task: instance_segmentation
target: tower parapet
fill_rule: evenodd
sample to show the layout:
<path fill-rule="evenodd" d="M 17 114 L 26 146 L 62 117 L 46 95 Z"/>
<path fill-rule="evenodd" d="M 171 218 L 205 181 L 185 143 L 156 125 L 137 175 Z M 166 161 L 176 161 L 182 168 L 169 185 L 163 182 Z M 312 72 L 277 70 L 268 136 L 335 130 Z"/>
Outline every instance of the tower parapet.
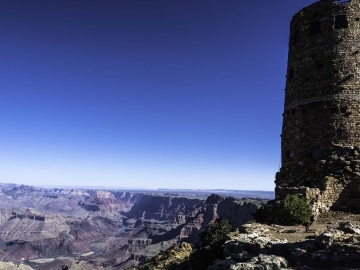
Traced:
<path fill-rule="evenodd" d="M 290 27 L 289 53 L 284 106 L 281 149 L 282 157 L 282 166 L 276 176 L 276 197 L 281 198 L 288 194 L 299 193 L 306 196 L 312 203 L 315 210 L 344 209 L 360 209 L 360 0 L 321 0 L 304 8 L 294 15 Z"/>

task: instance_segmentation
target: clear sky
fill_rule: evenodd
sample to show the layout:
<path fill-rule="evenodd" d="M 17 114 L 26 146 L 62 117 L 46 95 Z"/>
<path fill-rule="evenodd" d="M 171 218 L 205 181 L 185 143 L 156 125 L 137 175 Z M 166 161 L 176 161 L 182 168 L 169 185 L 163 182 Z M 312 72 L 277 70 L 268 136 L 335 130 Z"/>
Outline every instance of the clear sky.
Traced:
<path fill-rule="evenodd" d="M 0 182 L 7 182 L 40 185 L 75 185 L 150 188 L 177 188 L 274 190 L 274 174 L 279 169 L 280 155 L 280 142 L 290 19 L 298 10 L 316 1 L 312 0 L 215 0 L 0 0 Z"/>

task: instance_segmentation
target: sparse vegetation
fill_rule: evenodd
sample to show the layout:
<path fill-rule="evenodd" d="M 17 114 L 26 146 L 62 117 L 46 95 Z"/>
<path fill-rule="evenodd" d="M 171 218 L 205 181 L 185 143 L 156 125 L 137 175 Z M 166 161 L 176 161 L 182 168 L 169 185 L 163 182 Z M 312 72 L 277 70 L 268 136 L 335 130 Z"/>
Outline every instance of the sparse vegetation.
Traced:
<path fill-rule="evenodd" d="M 296 194 L 297 195 L 288 195 L 283 199 L 276 202 L 276 210 L 278 218 L 281 224 L 286 225 L 295 225 L 310 221 L 312 215 L 312 211 L 310 206 L 305 198 L 300 196 Z"/>
<path fill-rule="evenodd" d="M 277 223 L 283 225 L 295 225 L 310 221 L 312 214 L 313 214 L 310 206 L 305 198 L 300 196 L 296 194 L 297 195 L 287 195 L 284 199 L 272 201 L 258 209 L 258 210 L 254 215 L 255 220 L 259 222 L 273 223 Z"/>
<path fill-rule="evenodd" d="M 139 267 L 131 268 L 128 270 L 133 270 L 137 269 L 142 270 L 155 270 L 159 269 L 176 270 L 185 270 L 189 269 L 188 264 L 188 258 L 192 250 L 191 244 L 185 243 L 181 243 L 179 246 L 165 251 L 162 251 L 157 255 L 152 258 L 145 261 L 145 264 Z"/>
<path fill-rule="evenodd" d="M 217 259 L 222 257 L 222 250 L 221 248 L 227 239 L 228 235 L 231 231 L 231 225 L 227 220 L 219 219 L 215 221 L 215 223 L 208 226 L 206 230 L 202 231 L 199 235 L 200 239 L 200 246 L 198 246 L 196 251 L 191 254 L 189 260 L 189 269 L 196 270 L 205 270 Z"/>
<path fill-rule="evenodd" d="M 222 247 L 227 239 L 232 229 L 230 223 L 226 220 L 218 219 L 199 234 L 200 241 L 195 250 L 191 248 L 190 244 L 183 243 L 178 247 L 162 252 L 154 257 L 154 258 L 138 268 L 133 268 L 131 269 L 152 270 L 158 269 L 177 270 L 205 270 L 217 259 L 222 257 Z"/>

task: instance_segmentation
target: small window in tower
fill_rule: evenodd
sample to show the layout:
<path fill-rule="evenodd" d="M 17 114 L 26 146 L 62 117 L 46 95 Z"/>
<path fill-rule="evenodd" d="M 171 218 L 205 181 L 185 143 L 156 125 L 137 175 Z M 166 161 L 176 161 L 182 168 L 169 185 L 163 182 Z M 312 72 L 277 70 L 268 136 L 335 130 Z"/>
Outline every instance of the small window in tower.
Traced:
<path fill-rule="evenodd" d="M 338 156 L 342 156 L 343 154 L 343 150 L 342 149 L 338 149 L 337 148 L 336 153 Z"/>
<path fill-rule="evenodd" d="M 291 112 L 292 115 L 295 115 L 296 114 L 296 110 L 294 108 Z"/>
<path fill-rule="evenodd" d="M 312 150 L 312 157 L 315 158 L 320 158 L 321 156 L 321 152 L 320 147 L 313 147 Z"/>
<path fill-rule="evenodd" d="M 354 20 L 359 21 L 360 21 L 360 18 L 357 18 Z"/>
<path fill-rule="evenodd" d="M 335 24 L 334 29 L 337 29 L 348 28 L 348 22 L 346 16 L 347 15 L 340 15 L 335 17 Z"/>
<path fill-rule="evenodd" d="M 319 64 L 316 66 L 318 70 L 323 70 L 324 68 L 324 64 Z"/>
<path fill-rule="evenodd" d="M 351 149 L 348 149 L 344 150 L 344 151 L 347 156 L 352 156 L 353 154 L 353 150 Z"/>
<path fill-rule="evenodd" d="M 322 109 L 323 105 L 321 101 L 319 102 L 314 102 L 309 104 L 310 108 L 310 110 L 318 110 Z"/>
<path fill-rule="evenodd" d="M 318 21 L 315 21 L 310 24 L 309 31 L 309 35 L 313 35 L 321 33 L 321 28 L 320 21 L 316 20 Z"/>
<path fill-rule="evenodd" d="M 336 114 L 337 113 L 337 109 L 335 108 L 330 108 L 330 114 Z"/>
<path fill-rule="evenodd" d="M 294 151 L 293 150 L 290 150 L 286 151 L 286 157 L 291 158 L 293 158 L 294 154 Z"/>
<path fill-rule="evenodd" d="M 293 40 L 293 44 L 296 44 L 300 42 L 301 40 L 301 34 L 300 30 L 297 30 L 294 35 Z"/>
<path fill-rule="evenodd" d="M 313 15 L 314 18 L 317 18 L 318 16 L 317 12 L 316 14 Z"/>
<path fill-rule="evenodd" d="M 345 107 L 341 107 L 340 110 L 341 113 L 346 113 L 347 112 L 347 108 Z"/>

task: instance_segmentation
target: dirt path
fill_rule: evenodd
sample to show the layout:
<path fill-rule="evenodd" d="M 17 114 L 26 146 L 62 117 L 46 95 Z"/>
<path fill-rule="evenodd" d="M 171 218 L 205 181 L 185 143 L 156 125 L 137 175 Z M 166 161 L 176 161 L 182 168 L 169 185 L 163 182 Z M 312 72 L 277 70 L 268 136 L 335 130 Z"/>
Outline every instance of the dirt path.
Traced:
<path fill-rule="evenodd" d="M 360 213 L 331 212 L 332 213 L 324 213 L 317 217 L 317 221 L 316 219 L 310 227 L 310 231 L 305 233 L 305 228 L 303 225 L 291 226 L 284 226 L 272 225 L 266 233 L 276 238 L 281 239 L 285 238 L 291 243 L 302 241 L 313 238 L 318 235 L 322 233 L 327 229 L 337 227 L 340 222 L 345 222 L 349 221 L 354 224 L 360 224 Z"/>

